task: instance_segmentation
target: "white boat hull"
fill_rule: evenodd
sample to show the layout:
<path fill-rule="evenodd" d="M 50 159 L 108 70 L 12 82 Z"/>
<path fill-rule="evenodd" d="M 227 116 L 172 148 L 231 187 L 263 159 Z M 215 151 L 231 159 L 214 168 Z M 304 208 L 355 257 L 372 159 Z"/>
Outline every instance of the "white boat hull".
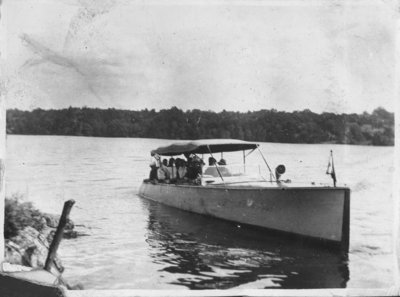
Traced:
<path fill-rule="evenodd" d="M 347 251 L 349 246 L 350 193 L 349 188 L 317 187 L 234 187 L 181 185 L 159 183 L 155 184 L 143 182 L 138 193 L 141 197 L 184 210 L 240 223 L 283 232 L 289 234 L 310 238 L 326 243 L 335 248 L 340 248 Z"/>

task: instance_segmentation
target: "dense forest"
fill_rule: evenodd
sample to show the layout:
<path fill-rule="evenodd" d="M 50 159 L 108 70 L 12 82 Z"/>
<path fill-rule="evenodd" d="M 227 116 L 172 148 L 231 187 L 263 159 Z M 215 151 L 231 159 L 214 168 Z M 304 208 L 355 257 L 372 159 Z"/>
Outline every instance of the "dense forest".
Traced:
<path fill-rule="evenodd" d="M 49 135 L 65 135 L 111 137 L 132 137 L 178 139 L 223 138 L 231 138 L 264 142 L 299 143 L 330 143 L 349 144 L 394 145 L 394 114 L 389 112 L 382 108 L 377 108 L 371 113 L 354 114 L 314 113 L 309 110 L 286 112 L 274 110 L 263 110 L 243 113 L 239 112 L 224 111 L 220 112 L 202 111 L 197 109 L 184 111 L 174 107 L 158 111 L 145 109 L 140 111 L 88 108 L 70 108 L 60 110 L 50 110 L 36 109 L 32 111 L 23 111 L 15 109 L 7 110 L 7 134 Z"/>

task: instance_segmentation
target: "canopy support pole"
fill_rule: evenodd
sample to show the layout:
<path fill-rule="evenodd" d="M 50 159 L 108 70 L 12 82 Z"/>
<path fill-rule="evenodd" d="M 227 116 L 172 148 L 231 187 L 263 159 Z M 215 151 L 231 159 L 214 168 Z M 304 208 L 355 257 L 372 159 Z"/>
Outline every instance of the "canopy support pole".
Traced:
<path fill-rule="evenodd" d="M 251 150 L 250 150 L 248 154 L 246 154 L 246 158 L 247 157 L 253 152 L 254 152 L 255 148 Z"/>
<path fill-rule="evenodd" d="M 276 179 L 267 161 L 266 160 L 266 159 L 259 148 L 259 146 L 257 146 L 257 148 L 261 155 L 264 161 L 267 166 L 268 169 L 270 173 L 270 175 L 275 182 L 276 180 Z"/>
<path fill-rule="evenodd" d="M 225 184 L 224 180 L 220 171 L 217 165 L 217 162 L 214 163 L 216 164 L 214 164 L 221 179 L 224 183 Z M 208 144 L 207 147 L 211 156 L 211 157 L 215 159 L 213 156 L 213 155 L 209 146 Z"/>
<path fill-rule="evenodd" d="M 246 154 L 245 155 L 245 150 L 243 150 L 243 158 L 244 162 L 243 160 L 244 164 L 244 172 L 246 172 L 246 158 L 253 152 L 254 152 L 255 149 L 256 148 L 252 149 Z"/>
<path fill-rule="evenodd" d="M 243 159 L 244 173 L 246 173 L 246 157 L 245 150 L 243 150 Z"/>

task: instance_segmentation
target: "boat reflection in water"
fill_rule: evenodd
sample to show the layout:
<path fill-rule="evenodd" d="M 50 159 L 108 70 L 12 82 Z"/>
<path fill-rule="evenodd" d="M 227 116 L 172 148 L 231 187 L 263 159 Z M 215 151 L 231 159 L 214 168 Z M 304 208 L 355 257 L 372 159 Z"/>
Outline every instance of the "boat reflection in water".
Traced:
<path fill-rule="evenodd" d="M 344 288 L 349 278 L 349 272 L 347 264 L 347 253 L 331 251 L 296 240 L 285 238 L 254 228 L 196 214 L 177 209 L 144 199 L 141 200 L 149 212 L 147 243 L 152 247 L 151 251 L 154 262 L 162 267 L 159 271 L 174 274 L 169 284 L 181 285 L 193 289 L 266 288 L 289 288 L 293 289 L 310 288 Z"/>

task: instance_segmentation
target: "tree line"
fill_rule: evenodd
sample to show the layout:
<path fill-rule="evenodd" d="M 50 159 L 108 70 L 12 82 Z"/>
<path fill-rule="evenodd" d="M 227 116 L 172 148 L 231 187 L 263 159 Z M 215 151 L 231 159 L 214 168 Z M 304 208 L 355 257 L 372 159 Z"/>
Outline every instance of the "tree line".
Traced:
<path fill-rule="evenodd" d="M 176 107 L 159 111 L 146 109 L 138 111 L 113 109 L 83 108 L 71 108 L 56 110 L 37 109 L 30 111 L 24 111 L 16 109 L 7 109 L 7 134 L 37 135 L 64 135 L 110 137 L 131 137 L 177 139 L 226 138 L 240 139 L 250 141 L 292 143 L 326 143 L 349 144 L 378 145 L 394 145 L 394 113 L 389 112 L 382 108 L 377 108 L 371 113 L 354 114 L 317 113 L 307 110 L 290 112 L 278 111 L 274 109 L 243 112 L 221 111 L 223 112 L 204 111 L 196 109 L 184 111 Z"/>

